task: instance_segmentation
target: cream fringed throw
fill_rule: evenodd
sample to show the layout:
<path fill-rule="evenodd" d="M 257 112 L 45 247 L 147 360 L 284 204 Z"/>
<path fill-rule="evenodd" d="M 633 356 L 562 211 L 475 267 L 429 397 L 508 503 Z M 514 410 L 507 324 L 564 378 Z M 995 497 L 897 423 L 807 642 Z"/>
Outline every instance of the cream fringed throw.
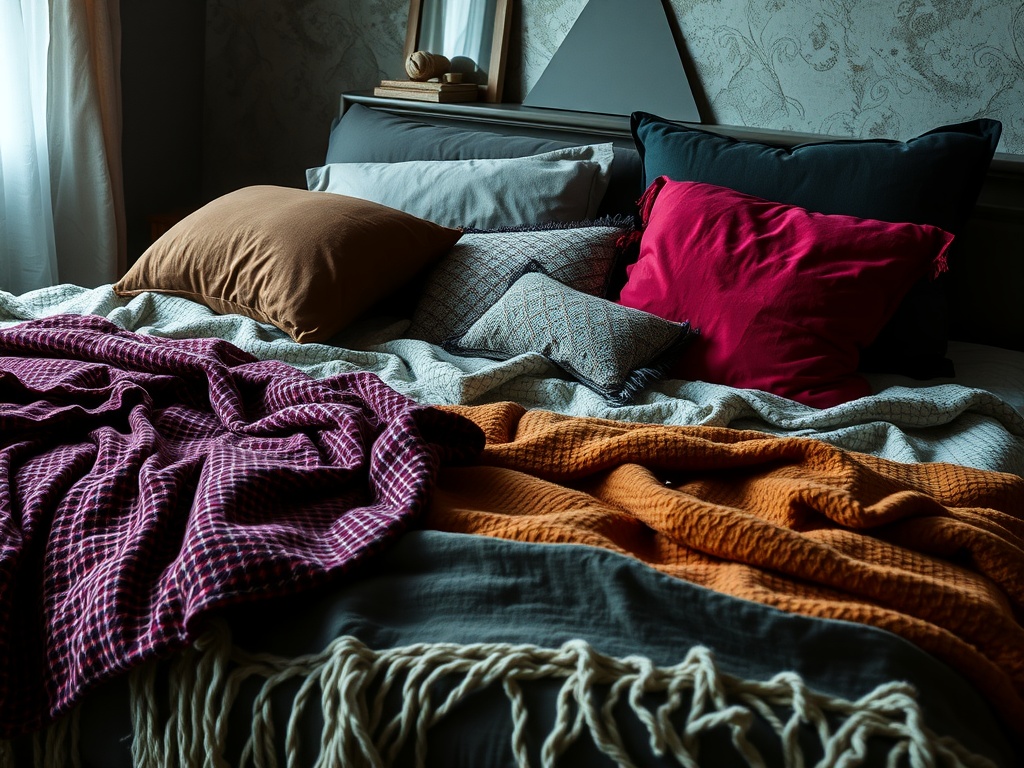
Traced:
<path fill-rule="evenodd" d="M 133 764 L 150 768 L 226 766 L 228 716 L 242 683 L 254 677 L 263 681 L 253 706 L 252 729 L 239 764 L 261 766 L 298 765 L 300 719 L 312 706 L 320 709 L 324 722 L 317 766 L 389 766 L 405 745 L 410 745 L 417 767 L 425 764 L 427 731 L 470 693 L 500 684 L 509 700 L 513 728 L 510 748 L 519 766 L 531 765 L 524 734 L 528 710 L 521 684 L 544 678 L 561 680 L 556 717 L 540 750 L 540 765 L 558 765 L 559 756 L 586 730 L 602 753 L 623 767 L 639 764 L 626 748 L 612 709 L 624 702 L 647 730 L 652 753 L 672 757 L 682 766 L 697 768 L 702 736 L 714 729 L 728 727 L 736 749 L 752 767 L 767 764 L 745 734 L 755 718 L 764 718 L 776 735 L 787 765 L 806 765 L 796 734 L 816 736 L 825 758 L 818 765 L 858 764 L 868 745 L 882 739 L 889 748 L 888 765 L 970 767 L 992 766 L 988 759 L 967 753 L 954 739 L 936 737 L 924 724 L 913 688 L 899 683 L 883 685 L 855 702 L 823 695 L 806 688 L 798 675 L 784 672 L 767 681 L 742 680 L 719 671 L 708 649 L 696 646 L 675 666 L 659 667 L 642 657 L 609 658 L 580 640 L 552 650 L 529 645 L 432 643 L 375 651 L 351 636 L 341 636 L 320 653 L 294 659 L 247 653 L 233 646 L 229 632 L 221 625 L 179 656 L 168 669 L 151 664 L 132 674 Z M 36 764 L 54 768 L 75 764 L 76 721 L 55 724 L 37 743 Z M 288 682 L 298 682 L 287 723 L 273 721 L 271 699 Z M 402 711 L 385 713 L 383 703 L 389 691 L 401 691 Z M 285 760 L 275 752 L 275 733 L 284 732 Z M 0 766 L 11 764 L 9 754 L 0 747 Z M 439 681 L 448 693 L 439 695 Z"/>

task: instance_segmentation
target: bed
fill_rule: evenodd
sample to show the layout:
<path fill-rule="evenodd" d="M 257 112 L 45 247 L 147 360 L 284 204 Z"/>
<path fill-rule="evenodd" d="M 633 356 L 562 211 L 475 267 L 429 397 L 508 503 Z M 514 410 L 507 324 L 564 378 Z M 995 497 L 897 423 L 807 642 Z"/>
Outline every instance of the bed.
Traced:
<path fill-rule="evenodd" d="M 1024 325 L 1018 300 L 1024 240 L 1024 165 L 995 154 L 999 125 L 985 119 L 941 128 L 905 142 L 835 141 L 678 125 L 643 112 L 626 119 L 495 105 L 427 105 L 345 94 L 324 164 L 307 172 L 308 190 L 253 186 L 215 200 L 168 231 L 115 287 L 59 286 L 20 296 L 0 293 L 4 555 L 0 591 L 2 760 L 11 765 L 801 765 L 1016 766 L 1024 761 Z M 793 269 L 765 269 L 786 252 Z"/>

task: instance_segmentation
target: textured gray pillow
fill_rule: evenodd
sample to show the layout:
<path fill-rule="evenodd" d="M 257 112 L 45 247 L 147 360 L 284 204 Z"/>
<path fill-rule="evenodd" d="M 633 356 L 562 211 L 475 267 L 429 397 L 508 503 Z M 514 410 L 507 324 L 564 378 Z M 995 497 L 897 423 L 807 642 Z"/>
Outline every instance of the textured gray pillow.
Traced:
<path fill-rule="evenodd" d="M 307 170 L 308 190 L 330 192 L 373 201 L 446 226 L 490 229 L 547 222 L 568 222 L 594 218 L 608 185 L 614 154 L 611 143 L 565 148 L 521 158 L 413 161 L 393 163 L 334 163 Z"/>
<path fill-rule="evenodd" d="M 445 344 L 449 351 L 502 359 L 533 352 L 544 355 L 579 381 L 615 404 L 622 405 L 632 402 L 638 392 L 665 372 L 691 335 L 689 325 L 674 323 L 645 312 L 622 306 L 608 300 L 576 291 L 540 272 L 527 272 L 459 339 Z"/>
<path fill-rule="evenodd" d="M 409 332 L 411 336 L 439 344 L 448 339 L 460 337 L 486 311 L 531 264 L 535 264 L 559 281 L 577 290 L 594 295 L 603 295 L 618 251 L 617 244 L 626 229 L 609 225 L 571 228 L 518 230 L 509 232 L 467 233 L 431 270 L 414 312 Z"/>

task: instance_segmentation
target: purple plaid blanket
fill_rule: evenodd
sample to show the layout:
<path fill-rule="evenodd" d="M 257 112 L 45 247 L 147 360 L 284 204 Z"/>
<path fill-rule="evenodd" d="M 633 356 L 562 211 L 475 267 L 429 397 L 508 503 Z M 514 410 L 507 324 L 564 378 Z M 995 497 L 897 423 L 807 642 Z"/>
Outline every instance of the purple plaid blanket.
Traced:
<path fill-rule="evenodd" d="M 367 372 L 318 380 L 280 362 L 259 361 L 226 342 L 207 339 L 172 340 L 127 333 L 100 317 L 62 316 L 0 330 L 0 731 L 9 736 L 38 728 L 73 705 L 91 687 L 150 658 L 175 650 L 195 638 L 213 609 L 320 585 L 394 539 L 423 510 L 441 462 L 472 460 L 484 446 L 479 428 L 458 416 L 415 404 Z"/>

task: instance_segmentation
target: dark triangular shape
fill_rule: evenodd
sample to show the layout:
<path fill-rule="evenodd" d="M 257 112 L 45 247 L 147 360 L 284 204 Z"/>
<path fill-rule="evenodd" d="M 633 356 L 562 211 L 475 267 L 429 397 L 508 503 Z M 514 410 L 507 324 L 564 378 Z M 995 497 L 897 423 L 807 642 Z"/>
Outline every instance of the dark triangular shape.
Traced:
<path fill-rule="evenodd" d="M 700 123 L 700 118 L 662 0 L 590 0 L 524 101 L 524 105 L 617 115 L 628 115 L 637 110 L 647 111 L 671 120 Z"/>

